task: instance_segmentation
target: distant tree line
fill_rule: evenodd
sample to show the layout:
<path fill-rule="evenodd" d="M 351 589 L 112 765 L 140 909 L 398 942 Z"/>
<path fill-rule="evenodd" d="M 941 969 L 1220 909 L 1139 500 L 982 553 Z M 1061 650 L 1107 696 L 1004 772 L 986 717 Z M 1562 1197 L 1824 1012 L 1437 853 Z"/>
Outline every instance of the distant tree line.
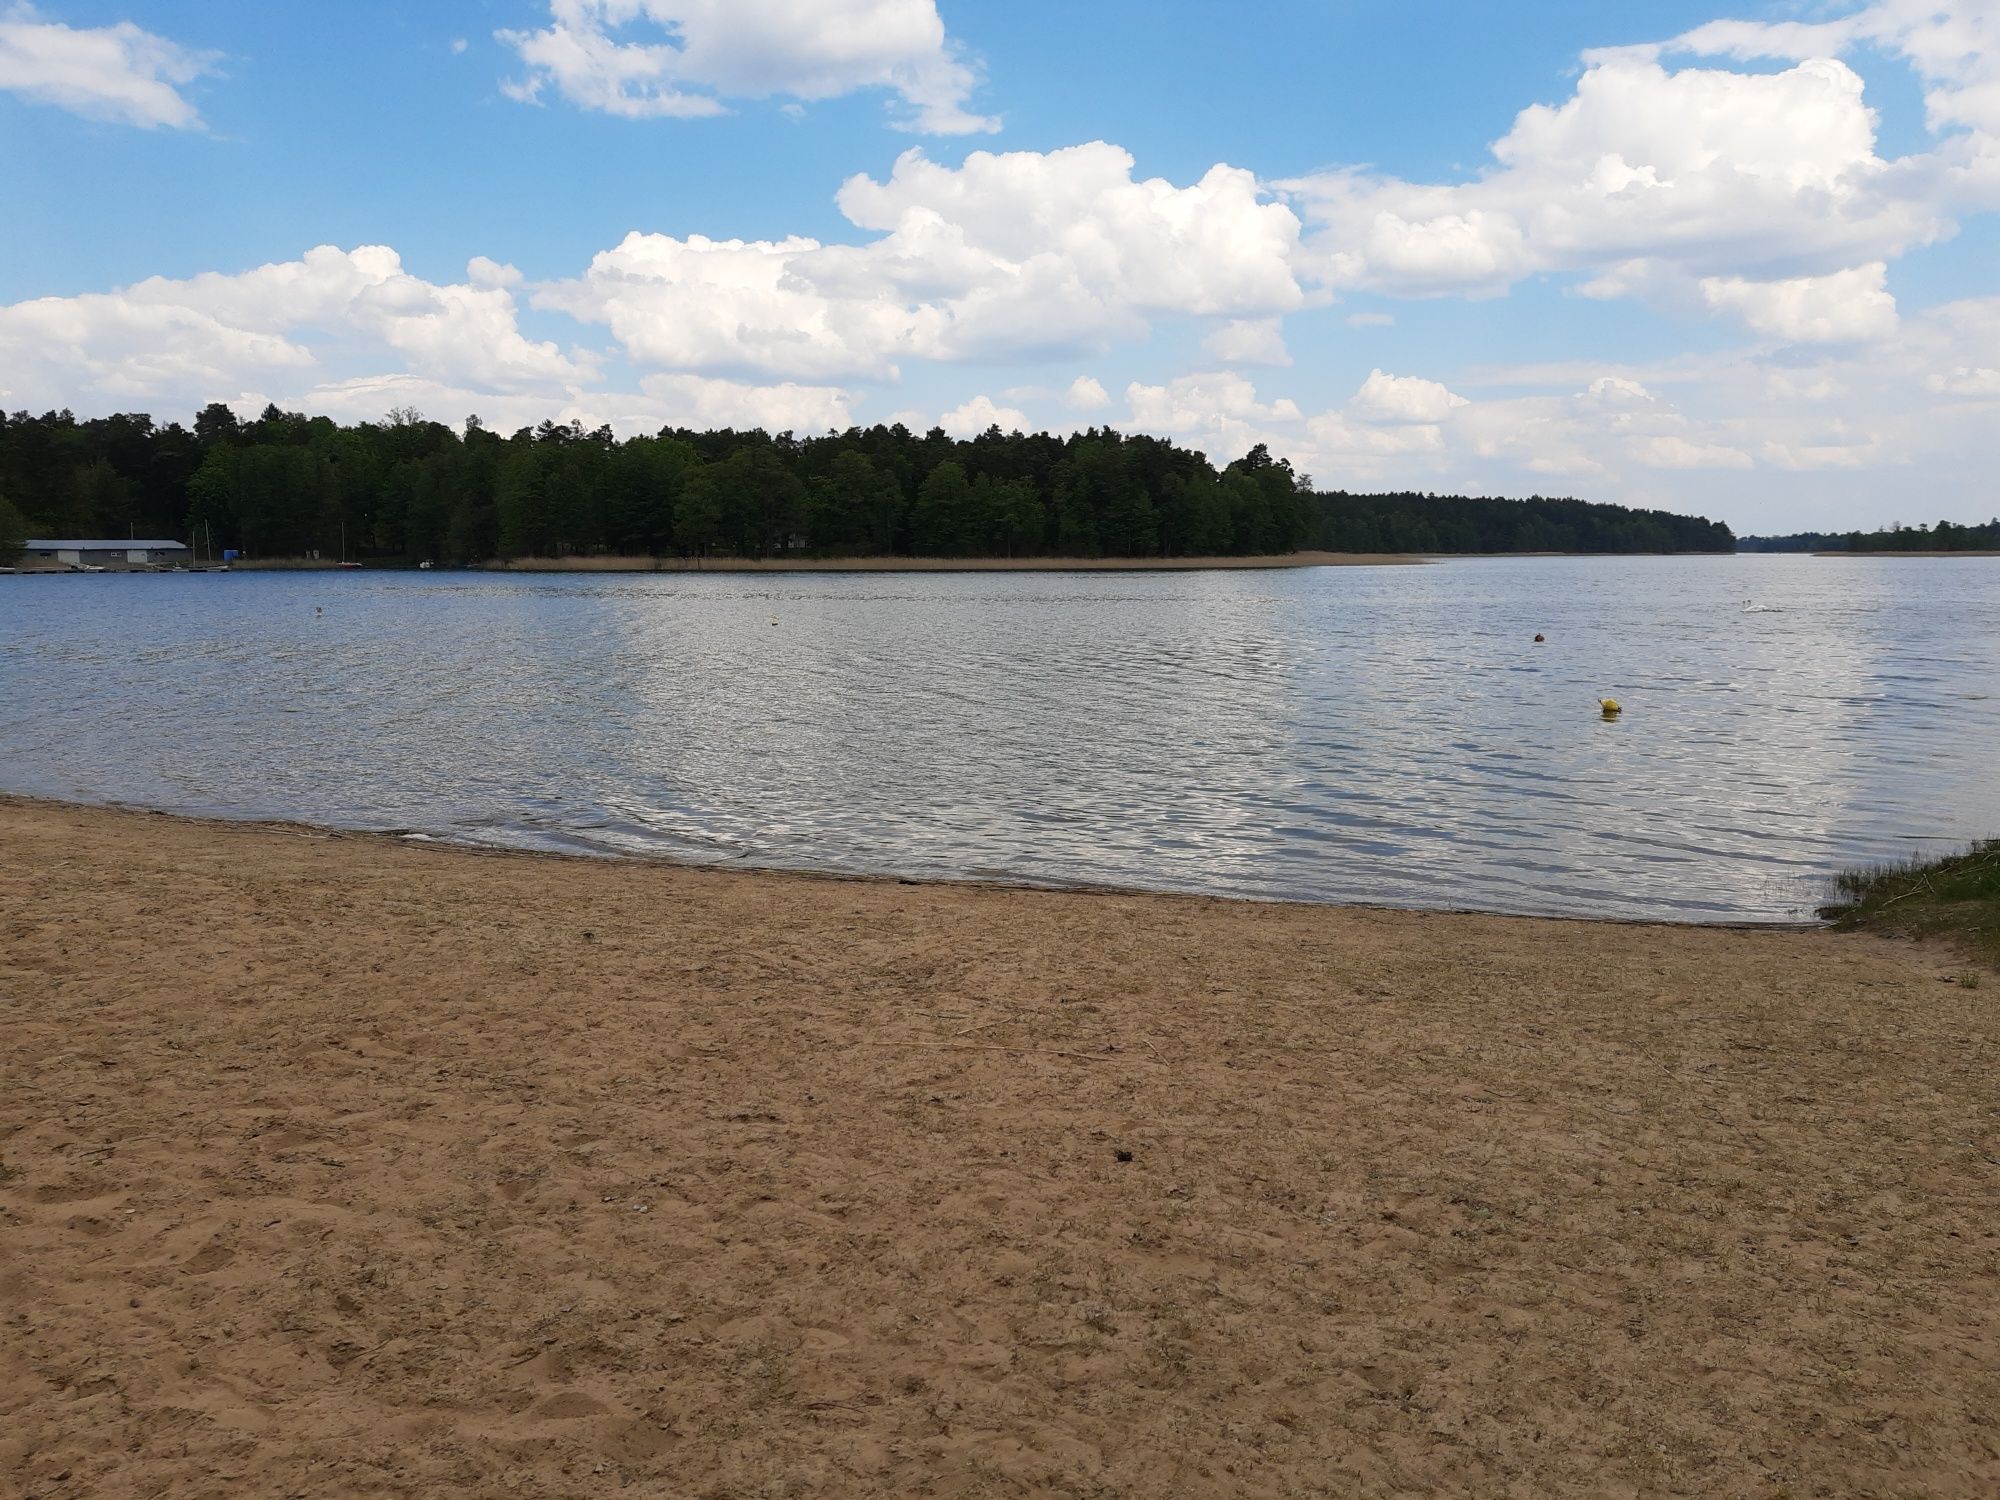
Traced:
<path fill-rule="evenodd" d="M 1320 493 L 1315 546 L 1328 550 L 1472 554 L 1542 552 L 1607 553 L 1727 552 L 1736 546 L 1732 531 L 1723 523 L 1656 510 L 1636 510 L 1609 504 L 1537 497 L 1515 500 L 1410 493 L 1367 495 L 1336 491 Z"/>
<path fill-rule="evenodd" d="M 1804 532 L 1778 536 L 1752 536 L 1738 539 L 1738 551 L 1768 553 L 1834 551 L 1880 552 L 1975 551 L 2000 550 L 2000 517 L 1986 523 L 1963 525 L 1941 520 L 1934 526 L 1907 527 L 1899 524 L 1883 530 L 1840 533 Z"/>
<path fill-rule="evenodd" d="M 1741 553 L 1797 553 L 1847 549 L 1847 538 L 1845 534 L 1813 532 L 1801 532 L 1792 534 L 1763 536 L 1745 536 L 1737 538 L 1737 551 Z"/>
<path fill-rule="evenodd" d="M 1390 552 L 1731 551 L 1735 538 L 1720 522 L 1567 499 L 1520 500 L 1321 492 L 1262 447 L 1223 468 L 1167 440 L 1102 428 L 1065 437 L 988 431 L 968 441 L 886 425 L 818 436 L 676 429 L 621 441 L 609 429 L 547 423 L 503 437 L 471 419 L 461 432 L 407 410 L 351 427 L 270 407 L 250 422 L 215 403 L 186 428 L 132 413 L 81 422 L 69 413 L 0 415 L 0 498 L 12 501 L 33 535 L 162 536 L 266 558 L 311 555 L 466 563 L 517 556 L 648 555 L 1177 556 L 1279 554 L 1305 549 Z"/>

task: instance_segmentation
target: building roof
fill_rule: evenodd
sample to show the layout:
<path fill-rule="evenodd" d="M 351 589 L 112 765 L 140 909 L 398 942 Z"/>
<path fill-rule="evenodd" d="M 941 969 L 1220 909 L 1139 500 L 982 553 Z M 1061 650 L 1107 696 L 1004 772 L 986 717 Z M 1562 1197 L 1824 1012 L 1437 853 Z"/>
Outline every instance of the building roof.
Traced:
<path fill-rule="evenodd" d="M 30 550 L 188 550 L 186 544 L 171 540 L 126 539 L 70 540 L 27 539 L 23 545 Z"/>

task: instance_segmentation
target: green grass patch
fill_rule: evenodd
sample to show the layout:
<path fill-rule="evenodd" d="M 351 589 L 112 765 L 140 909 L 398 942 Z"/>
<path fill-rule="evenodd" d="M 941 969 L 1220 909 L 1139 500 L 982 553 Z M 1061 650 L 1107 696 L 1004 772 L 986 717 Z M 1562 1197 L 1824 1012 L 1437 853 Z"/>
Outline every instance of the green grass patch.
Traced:
<path fill-rule="evenodd" d="M 1833 878 L 1829 902 L 1818 913 L 1839 928 L 1915 936 L 1943 936 L 2000 969 L 2000 839 L 1981 841 L 1959 853 L 1935 859 L 1916 858 L 1842 872 Z"/>

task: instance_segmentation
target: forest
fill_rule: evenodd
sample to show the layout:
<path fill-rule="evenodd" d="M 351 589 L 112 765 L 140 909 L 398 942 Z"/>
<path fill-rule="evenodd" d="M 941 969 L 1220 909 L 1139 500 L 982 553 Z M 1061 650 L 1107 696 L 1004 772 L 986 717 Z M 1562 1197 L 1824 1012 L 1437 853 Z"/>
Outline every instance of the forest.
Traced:
<path fill-rule="evenodd" d="M 1941 520 L 1934 526 L 1909 527 L 1900 525 L 1877 531 L 1837 533 L 1805 532 L 1779 536 L 1752 536 L 1739 539 L 1738 550 L 1746 552 L 1939 552 L 2000 550 L 2000 516 L 1984 524 L 1963 525 Z"/>
<path fill-rule="evenodd" d="M 496 558 L 585 555 L 1155 557 L 1278 554 L 1313 548 L 1350 552 L 1728 552 L 1736 545 L 1728 526 L 1707 520 L 1570 499 L 1505 499 L 1323 491 L 1261 447 L 1223 468 L 1171 441 L 1104 428 L 1065 436 L 989 431 L 967 440 L 884 425 L 821 436 L 671 429 L 633 439 L 551 422 L 503 436 L 470 419 L 461 431 L 406 410 L 355 426 L 270 408 L 248 422 L 220 403 L 205 407 L 190 428 L 134 413 L 81 421 L 69 412 L 0 414 L 0 549 L 23 536 L 156 537 L 187 541 L 200 554 L 469 564 Z"/>

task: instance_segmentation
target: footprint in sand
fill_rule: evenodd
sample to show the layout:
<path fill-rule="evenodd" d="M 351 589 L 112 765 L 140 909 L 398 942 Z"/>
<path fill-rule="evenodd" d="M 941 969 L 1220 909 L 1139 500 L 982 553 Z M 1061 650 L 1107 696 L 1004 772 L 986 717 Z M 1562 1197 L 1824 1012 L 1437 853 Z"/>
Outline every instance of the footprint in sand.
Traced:
<path fill-rule="evenodd" d="M 35 1203 L 46 1206 L 60 1206 L 113 1198 L 119 1195 L 119 1189 L 98 1184 L 88 1185 L 49 1185 L 35 1189 L 32 1196 Z"/>
<path fill-rule="evenodd" d="M 571 1390 L 562 1392 L 545 1399 L 529 1410 L 529 1415 L 534 1418 L 549 1420 L 575 1420 L 608 1414 L 611 1410 L 609 1406 L 581 1392 Z"/>
<path fill-rule="evenodd" d="M 206 1275 L 228 1266 L 235 1258 L 235 1252 L 217 1243 L 212 1242 L 184 1263 L 181 1269 L 188 1274 Z"/>

